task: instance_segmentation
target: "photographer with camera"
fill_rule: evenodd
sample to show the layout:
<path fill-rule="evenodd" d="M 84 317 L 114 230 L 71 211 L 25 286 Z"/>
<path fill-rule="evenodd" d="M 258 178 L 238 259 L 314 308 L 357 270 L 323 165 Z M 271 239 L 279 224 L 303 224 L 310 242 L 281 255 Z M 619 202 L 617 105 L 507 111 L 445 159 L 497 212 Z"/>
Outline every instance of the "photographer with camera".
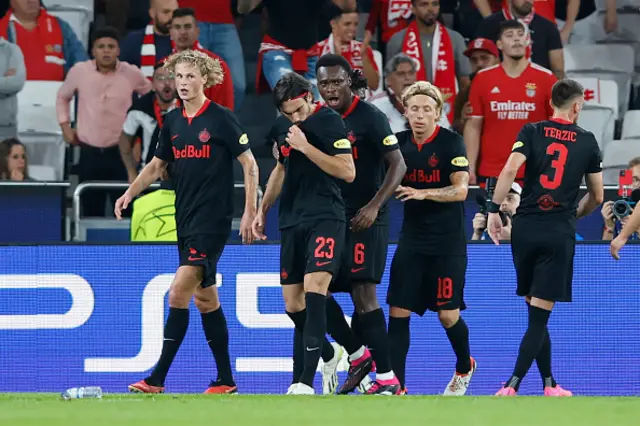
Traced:
<path fill-rule="evenodd" d="M 604 222 L 604 227 L 602 240 L 609 241 L 613 240 L 614 236 L 620 234 L 622 229 L 626 227 L 637 203 L 640 199 L 640 157 L 636 157 L 629 161 L 629 168 L 632 176 L 630 188 L 631 192 L 620 199 L 615 201 L 608 201 L 604 203 L 601 212 Z M 629 231 L 629 238 L 637 240 L 640 236 L 638 227 Z"/>
<path fill-rule="evenodd" d="M 502 202 L 500 206 L 500 215 L 503 221 L 503 227 L 500 236 L 500 240 L 511 240 L 511 232 L 512 218 L 515 213 L 517 208 L 520 204 L 522 188 L 519 184 L 514 182 L 511 187 L 508 194 Z M 476 213 L 472 222 L 473 232 L 471 240 L 475 241 L 488 239 L 486 231 L 487 223 L 486 200 L 493 198 L 493 192 L 495 188 L 496 178 L 487 179 L 486 189 L 487 187 L 487 195 L 486 199 L 478 194 L 477 198 L 477 202 L 480 207 L 480 212 Z"/>

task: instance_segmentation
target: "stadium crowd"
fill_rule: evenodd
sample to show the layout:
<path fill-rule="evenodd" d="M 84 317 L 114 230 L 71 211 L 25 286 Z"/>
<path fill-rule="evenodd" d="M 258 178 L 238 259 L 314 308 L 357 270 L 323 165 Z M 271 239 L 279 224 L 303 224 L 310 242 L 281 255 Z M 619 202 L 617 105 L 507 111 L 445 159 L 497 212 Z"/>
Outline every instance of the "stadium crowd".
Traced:
<path fill-rule="evenodd" d="M 470 164 L 470 184 L 483 184 L 487 178 L 497 177 L 523 124 L 548 118 L 550 89 L 556 79 L 569 76 L 583 83 L 587 103 L 581 125 L 596 135 L 604 155 L 605 183 L 618 186 L 619 171 L 631 168 L 634 188 L 640 186 L 640 101 L 638 81 L 640 34 L 635 23 L 640 17 L 640 4 L 635 0 L 157 0 L 105 0 L 85 1 L 9 0 L 0 3 L 0 133 L 0 180 L 67 180 L 77 175 L 77 181 L 133 181 L 142 167 L 153 157 L 164 114 L 177 106 L 174 82 L 161 63 L 170 53 L 194 48 L 220 61 L 225 77 L 223 82 L 207 90 L 207 98 L 234 111 L 250 135 L 250 145 L 264 171 L 271 170 L 273 141 L 266 136 L 278 113 L 271 103 L 262 101 L 285 73 L 293 70 L 316 84 L 315 65 L 320 56 L 337 52 L 362 73 L 368 86 L 359 95 L 385 113 L 394 132 L 405 130 L 407 123 L 400 97 L 404 89 L 419 79 L 432 82 L 444 94 L 444 110 L 439 125 L 463 134 Z M 523 39 L 509 42 L 526 44 L 531 65 L 522 70 L 500 57 L 507 45 L 499 39 L 501 22 L 513 19 L 522 22 L 528 28 Z M 110 192 L 96 190 L 82 198 L 83 216 L 105 216 Z M 47 134 L 49 143 L 67 142 L 66 155 L 60 160 L 39 153 L 43 138 L 34 135 Z M 605 224 L 603 239 L 611 239 L 617 225 L 611 202 L 603 204 L 602 213 Z M 521 194 L 517 183 L 502 206 L 512 215 Z M 473 239 L 481 239 L 487 219 L 480 213 L 475 218 Z M 52 106 L 41 127 L 33 123 L 42 116 L 32 111 L 43 105 Z M 315 100 L 322 99 L 314 85 Z"/>

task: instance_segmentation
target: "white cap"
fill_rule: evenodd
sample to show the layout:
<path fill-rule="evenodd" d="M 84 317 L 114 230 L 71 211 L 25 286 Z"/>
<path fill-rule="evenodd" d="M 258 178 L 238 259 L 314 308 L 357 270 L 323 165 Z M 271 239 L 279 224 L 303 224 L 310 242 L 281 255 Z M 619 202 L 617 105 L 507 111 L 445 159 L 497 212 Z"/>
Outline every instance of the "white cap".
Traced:
<path fill-rule="evenodd" d="M 519 194 L 517 195 L 521 195 L 522 191 L 522 188 L 518 183 L 514 182 L 511 187 L 510 192 L 513 192 Z"/>

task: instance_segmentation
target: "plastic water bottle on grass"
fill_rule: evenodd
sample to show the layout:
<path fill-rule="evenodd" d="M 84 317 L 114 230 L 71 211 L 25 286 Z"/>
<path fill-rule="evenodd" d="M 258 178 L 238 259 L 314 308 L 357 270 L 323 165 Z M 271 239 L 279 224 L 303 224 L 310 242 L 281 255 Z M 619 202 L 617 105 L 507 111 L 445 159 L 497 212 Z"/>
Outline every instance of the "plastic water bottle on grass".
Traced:
<path fill-rule="evenodd" d="M 94 398 L 102 398 L 102 388 L 95 386 L 90 387 L 86 387 L 72 388 L 68 389 L 61 394 L 62 399 L 67 400 L 73 399 Z"/>

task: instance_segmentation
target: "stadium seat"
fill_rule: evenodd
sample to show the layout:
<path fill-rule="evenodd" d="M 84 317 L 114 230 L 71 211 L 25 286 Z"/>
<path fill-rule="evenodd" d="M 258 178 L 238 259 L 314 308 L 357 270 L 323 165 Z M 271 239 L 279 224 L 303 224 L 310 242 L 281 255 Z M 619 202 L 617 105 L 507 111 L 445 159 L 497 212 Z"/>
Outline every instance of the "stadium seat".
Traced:
<path fill-rule="evenodd" d="M 619 103 L 617 85 L 615 81 L 611 80 L 602 80 L 592 77 L 579 77 L 575 79 L 585 88 L 585 100 L 588 105 L 603 105 L 613 109 L 615 117 L 619 119 Z"/>
<path fill-rule="evenodd" d="M 42 181 L 52 181 L 57 180 L 56 171 L 53 167 L 49 166 L 41 165 L 29 165 L 28 171 L 29 177 L 35 180 Z"/>
<path fill-rule="evenodd" d="M 635 139 L 634 143 L 640 144 L 640 110 L 633 110 L 629 111 L 625 114 L 622 126 L 622 139 Z"/>
<path fill-rule="evenodd" d="M 378 89 L 372 92 L 372 96 L 382 93 L 384 90 L 384 65 L 382 53 L 379 51 L 374 49 L 373 52 L 375 62 L 379 71 L 379 82 Z"/>
<path fill-rule="evenodd" d="M 623 114 L 627 111 L 631 92 L 631 82 L 635 67 L 634 51 L 631 46 L 623 44 L 600 44 L 596 45 L 569 45 L 565 47 L 565 70 L 570 78 L 597 78 L 601 80 L 614 80 L 617 84 L 618 90 L 619 114 Z"/>
<path fill-rule="evenodd" d="M 579 126 L 593 133 L 598 141 L 601 150 L 605 150 L 607 145 L 614 139 L 615 119 L 614 110 L 610 107 L 604 105 L 594 104 L 585 104 L 582 111 L 579 116 L 578 123 Z"/>
<path fill-rule="evenodd" d="M 640 155 L 640 143 L 632 140 L 614 140 L 609 143 L 604 151 L 603 160 L 603 176 L 605 185 L 617 185 L 619 180 L 619 171 L 627 169 L 629 160 Z"/>
<path fill-rule="evenodd" d="M 62 83 L 58 82 L 36 81 L 27 81 L 22 91 L 18 93 L 18 131 L 20 140 L 27 146 L 30 165 L 50 166 L 55 172 L 55 180 L 62 180 L 64 171 L 65 145 L 57 118 L 55 105 L 57 92 Z M 70 107 L 70 112 L 74 111 L 73 103 Z"/>
<path fill-rule="evenodd" d="M 85 48 L 87 50 L 89 43 L 89 37 L 90 27 L 92 20 L 92 10 L 82 6 L 72 5 L 60 5 L 56 4 L 48 7 L 48 11 L 53 15 L 62 19 L 70 25 Z"/>

